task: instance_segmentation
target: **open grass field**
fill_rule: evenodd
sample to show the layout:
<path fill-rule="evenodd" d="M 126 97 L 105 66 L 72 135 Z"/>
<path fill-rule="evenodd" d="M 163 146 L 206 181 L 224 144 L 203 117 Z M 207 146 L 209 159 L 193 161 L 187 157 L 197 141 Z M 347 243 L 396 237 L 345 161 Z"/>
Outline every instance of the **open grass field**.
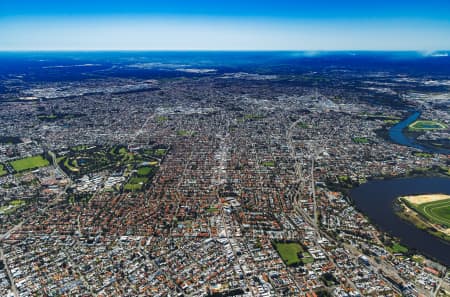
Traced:
<path fill-rule="evenodd" d="M 159 124 L 160 123 L 167 121 L 168 121 L 168 117 L 166 116 L 158 116 L 157 118 L 156 116 L 156 120 Z"/>
<path fill-rule="evenodd" d="M 137 172 L 139 176 L 148 176 L 151 172 L 152 174 L 153 168 L 151 167 L 146 166 L 138 168 L 138 172 Z"/>
<path fill-rule="evenodd" d="M 365 137 L 355 137 L 352 139 L 354 143 L 359 144 L 365 144 L 369 143 L 369 139 Z"/>
<path fill-rule="evenodd" d="M 178 130 L 177 133 L 178 136 L 193 136 L 194 134 L 194 132 L 193 131 L 183 130 Z"/>
<path fill-rule="evenodd" d="M 251 121 L 255 120 L 264 119 L 265 117 L 264 115 L 254 114 L 246 114 L 246 116 L 245 114 L 241 120 L 242 121 Z"/>
<path fill-rule="evenodd" d="M 142 189 L 143 188 L 143 184 L 137 184 L 127 183 L 126 185 L 125 183 L 124 189 L 128 191 L 138 191 Z"/>
<path fill-rule="evenodd" d="M 148 180 L 148 178 L 144 177 L 135 177 L 131 178 L 129 182 L 133 184 L 146 183 Z"/>
<path fill-rule="evenodd" d="M 6 175 L 8 173 L 3 164 L 0 164 L 0 176 Z"/>
<path fill-rule="evenodd" d="M 394 125 L 400 122 L 400 120 L 393 120 L 387 119 L 382 121 L 384 122 L 384 123 L 388 125 Z"/>
<path fill-rule="evenodd" d="M 166 153 L 166 149 L 156 149 L 154 153 L 155 153 L 156 156 L 164 156 Z"/>
<path fill-rule="evenodd" d="M 17 207 L 19 207 L 25 205 L 26 203 L 25 201 L 20 199 L 18 199 L 10 201 L 10 205 Z"/>
<path fill-rule="evenodd" d="M 138 191 L 142 189 L 147 181 L 148 181 L 148 178 L 144 177 L 132 177 L 126 185 L 125 183 L 124 189 L 130 191 Z"/>
<path fill-rule="evenodd" d="M 445 200 L 441 200 L 423 204 L 414 208 L 424 216 L 428 218 L 431 222 L 443 225 L 450 229 L 450 199 Z"/>
<path fill-rule="evenodd" d="M 301 261 L 298 256 L 298 253 L 303 252 L 303 249 L 300 244 L 296 243 L 275 243 L 276 250 L 277 250 L 280 256 L 286 265 L 292 265 L 300 263 Z"/>
<path fill-rule="evenodd" d="M 17 199 L 19 200 L 13 200 L 7 205 L 0 207 L 0 214 L 10 214 L 14 212 L 17 209 L 25 205 L 27 203 L 23 200 Z"/>
<path fill-rule="evenodd" d="M 387 249 L 392 253 L 396 253 L 396 254 L 400 253 L 404 253 L 403 254 L 408 252 L 408 248 L 404 246 L 399 243 L 395 242 L 393 242 L 392 246 L 388 246 Z"/>
<path fill-rule="evenodd" d="M 447 128 L 445 124 L 439 122 L 433 121 L 419 120 L 414 122 L 408 126 L 408 129 L 412 131 L 432 130 L 446 129 Z"/>
<path fill-rule="evenodd" d="M 28 170 L 35 169 L 42 167 L 48 166 L 49 165 L 49 161 L 45 159 L 44 159 L 42 155 L 38 155 L 38 156 L 27 157 L 27 158 L 11 161 L 10 164 L 16 172 L 20 172 Z"/>
<path fill-rule="evenodd" d="M 435 195 L 422 195 L 403 197 L 407 202 L 409 206 L 433 223 L 442 225 L 446 227 L 446 228 L 450 228 L 450 195 L 437 194 Z"/>
<path fill-rule="evenodd" d="M 263 166 L 268 167 L 275 167 L 275 161 L 266 161 L 262 163 Z"/>

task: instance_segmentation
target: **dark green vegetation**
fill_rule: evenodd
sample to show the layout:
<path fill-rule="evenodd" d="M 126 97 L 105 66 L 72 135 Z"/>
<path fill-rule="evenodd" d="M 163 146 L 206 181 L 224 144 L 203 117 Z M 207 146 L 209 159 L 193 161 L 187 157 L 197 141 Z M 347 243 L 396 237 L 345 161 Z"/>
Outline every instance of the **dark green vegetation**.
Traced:
<path fill-rule="evenodd" d="M 367 120 L 379 120 L 383 122 L 385 128 L 387 128 L 392 126 L 400 122 L 401 120 L 401 118 L 394 116 L 385 115 L 381 114 L 367 114 L 365 113 L 359 116 Z"/>
<path fill-rule="evenodd" d="M 7 174 L 8 173 L 3 164 L 0 164 L 0 176 L 3 176 Z"/>
<path fill-rule="evenodd" d="M 164 149 L 158 148 L 159 149 L 155 149 L 153 152 L 153 154 L 160 157 L 165 155 L 167 151 L 168 150 Z"/>
<path fill-rule="evenodd" d="M 125 190 L 130 191 L 135 191 L 142 190 L 145 185 L 148 181 L 148 178 L 144 177 L 132 177 L 124 187 Z"/>
<path fill-rule="evenodd" d="M 5 144 L 17 144 L 22 142 L 21 138 L 17 137 L 5 136 L 0 136 L 0 143 Z"/>
<path fill-rule="evenodd" d="M 275 161 L 264 161 L 266 162 L 262 162 L 262 165 L 266 167 L 275 167 Z"/>
<path fill-rule="evenodd" d="M 397 201 L 400 209 L 395 212 L 399 217 L 415 225 L 419 229 L 424 230 L 435 236 L 445 240 L 450 241 L 450 235 L 436 229 L 430 224 L 436 224 L 441 226 L 444 228 L 450 228 L 450 199 L 420 204 L 421 205 L 415 205 L 400 197 Z M 414 211 L 407 211 L 408 208 Z"/>
<path fill-rule="evenodd" d="M 426 231 L 431 234 L 444 240 L 450 241 L 450 236 L 445 234 L 446 233 L 441 232 L 425 223 L 422 219 L 418 217 L 404 211 L 399 211 L 395 213 L 401 218 L 411 223 L 416 227 L 419 229 Z"/>
<path fill-rule="evenodd" d="M 24 200 L 11 200 L 8 205 L 1 206 L 0 209 L 0 214 L 10 214 L 12 213 L 19 208 L 27 204 L 26 203 Z"/>
<path fill-rule="evenodd" d="M 392 253 L 397 254 L 399 253 L 404 254 L 408 253 L 408 248 L 404 246 L 397 242 L 391 242 L 391 244 L 385 248 Z"/>
<path fill-rule="evenodd" d="M 305 129 L 309 128 L 311 127 L 307 124 L 303 122 L 300 122 L 296 125 L 300 128 Z"/>
<path fill-rule="evenodd" d="M 143 167 L 138 168 L 137 174 L 140 176 L 147 176 L 151 174 L 154 169 L 154 167 L 147 166 L 143 166 Z"/>
<path fill-rule="evenodd" d="M 420 255 L 414 255 L 410 258 L 415 262 L 421 264 L 425 261 L 424 257 Z"/>
<path fill-rule="evenodd" d="M 355 137 L 353 138 L 353 142 L 354 142 L 358 144 L 365 144 L 369 143 L 369 139 L 365 137 Z"/>
<path fill-rule="evenodd" d="M 266 118 L 265 117 L 264 115 L 254 114 L 246 114 L 236 120 L 241 123 L 250 121 L 254 121 L 258 120 Z"/>
<path fill-rule="evenodd" d="M 401 121 L 399 120 L 383 120 L 383 122 L 387 125 L 393 126 L 394 125 L 399 123 Z"/>
<path fill-rule="evenodd" d="M 362 178 L 358 180 L 354 180 L 349 177 L 349 176 L 345 175 L 341 175 L 334 178 L 328 178 L 326 182 L 328 188 L 333 191 L 337 191 L 345 193 L 347 193 L 352 189 L 366 182 L 367 180 Z"/>
<path fill-rule="evenodd" d="M 127 168 L 131 169 L 140 167 L 140 164 L 146 162 L 157 166 L 160 155 L 156 155 L 157 149 L 152 149 L 140 150 L 131 152 L 125 146 L 121 145 L 110 147 L 79 145 L 70 149 L 69 152 L 64 155 L 57 158 L 59 166 L 68 174 L 74 176 L 81 176 L 86 174 L 103 170 L 114 170 L 122 172 Z"/>
<path fill-rule="evenodd" d="M 136 172 L 133 173 L 132 176 L 124 186 L 124 190 L 127 191 L 139 191 L 144 189 L 148 184 L 152 178 L 155 173 L 157 169 L 158 162 L 145 162 L 144 165 L 137 168 Z M 154 153 L 158 150 L 153 150 Z"/>
<path fill-rule="evenodd" d="M 417 139 L 416 137 L 416 142 L 425 147 L 427 147 L 431 149 L 444 150 L 450 150 L 450 139 L 446 138 L 430 140 L 424 139 Z M 418 132 L 414 132 L 412 133 L 416 133 Z"/>
<path fill-rule="evenodd" d="M 130 178 L 122 188 L 126 191 L 137 191 L 145 189 L 145 188 L 156 172 L 161 161 L 167 153 L 168 149 L 163 146 L 157 146 L 131 151 L 125 145 L 118 145 L 111 147 L 80 145 L 71 148 L 65 155 L 57 157 L 58 165 L 68 174 L 76 178 L 91 173 L 107 170 Z M 76 196 L 74 200 L 79 200 Z M 118 186 L 117 190 L 120 190 Z"/>
<path fill-rule="evenodd" d="M 75 146 L 70 149 L 73 151 L 81 151 L 88 150 L 89 148 L 89 146 L 85 145 L 77 145 L 79 146 Z"/>
<path fill-rule="evenodd" d="M 424 152 L 413 152 L 413 155 L 419 157 L 425 158 L 429 158 L 433 157 L 433 154 Z"/>
<path fill-rule="evenodd" d="M 387 115 L 379 114 L 370 114 L 364 113 L 360 115 L 362 117 L 369 120 L 375 120 L 392 121 L 400 121 L 401 119 L 399 117 Z"/>
<path fill-rule="evenodd" d="M 76 114 L 58 113 L 52 113 L 48 114 L 41 114 L 37 115 L 38 119 L 42 121 L 49 122 L 51 122 L 62 119 L 69 119 L 78 118 L 84 116 L 83 114 Z"/>
<path fill-rule="evenodd" d="M 70 150 L 66 155 L 58 159 L 58 164 L 67 174 L 75 176 L 82 176 L 82 175 L 106 169 L 113 169 L 119 166 L 128 159 L 128 154 L 120 154 L 114 148 L 110 150 L 107 148 L 95 146 L 87 146 L 81 145 L 71 148 Z"/>
<path fill-rule="evenodd" d="M 157 118 L 156 116 L 156 121 L 160 123 L 167 121 L 168 121 L 168 117 L 166 116 L 158 116 Z"/>
<path fill-rule="evenodd" d="M 322 274 L 322 276 L 320 278 L 326 286 L 330 287 L 335 285 L 339 284 L 339 283 L 332 273 L 327 272 L 327 273 Z"/>
<path fill-rule="evenodd" d="M 213 205 L 211 206 L 207 209 L 208 214 L 209 213 L 216 213 L 220 210 L 215 206 Z"/>
<path fill-rule="evenodd" d="M 36 155 L 38 156 L 34 156 L 21 159 L 9 162 L 13 169 L 17 172 L 21 172 L 47 166 L 51 163 L 41 155 Z"/>
<path fill-rule="evenodd" d="M 286 265 L 291 266 L 302 265 L 314 262 L 314 260 L 310 254 L 304 250 L 301 244 L 296 242 L 275 242 L 274 245 L 278 253 Z"/>
<path fill-rule="evenodd" d="M 70 193 L 67 198 L 67 199 L 70 204 L 79 203 L 81 203 L 80 202 L 85 204 L 86 203 L 92 198 L 92 194 L 90 193 Z"/>
<path fill-rule="evenodd" d="M 419 176 L 440 176 L 449 177 L 450 175 L 450 167 L 440 166 L 432 166 L 434 167 L 424 168 L 414 168 L 416 169 L 410 171 L 405 175 L 406 177 Z"/>
<path fill-rule="evenodd" d="M 106 147 L 94 146 L 81 145 L 71 148 L 67 154 L 58 158 L 58 164 L 68 175 L 81 176 L 90 173 L 108 169 L 114 170 L 115 169 L 121 169 L 125 165 L 133 161 L 134 155 L 127 150 L 123 151 L 121 146 L 117 146 L 112 148 Z"/>
<path fill-rule="evenodd" d="M 300 262 L 300 260 L 298 256 L 299 253 L 303 252 L 303 249 L 300 244 L 296 243 L 275 243 L 275 246 L 277 251 L 284 262 L 288 266 L 301 263 Z"/>
<path fill-rule="evenodd" d="M 303 252 L 301 256 L 301 261 L 303 264 L 307 264 L 315 262 L 314 261 L 314 257 L 313 259 L 312 255 L 307 252 Z"/>
<path fill-rule="evenodd" d="M 366 180 L 362 178 L 358 180 L 352 180 L 349 176 L 345 175 L 342 175 L 337 177 L 338 183 L 337 188 L 346 189 L 350 189 L 363 183 L 367 181 Z"/>

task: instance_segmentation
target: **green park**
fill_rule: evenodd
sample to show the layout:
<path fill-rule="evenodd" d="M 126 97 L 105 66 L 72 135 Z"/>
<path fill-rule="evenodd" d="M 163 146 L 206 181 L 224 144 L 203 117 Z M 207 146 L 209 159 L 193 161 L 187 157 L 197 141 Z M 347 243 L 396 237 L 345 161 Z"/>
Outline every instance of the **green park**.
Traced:
<path fill-rule="evenodd" d="M 286 265 L 289 266 L 301 264 L 308 264 L 314 261 L 311 255 L 303 249 L 303 248 L 299 243 L 293 242 L 287 242 L 289 243 L 281 242 L 275 242 L 274 245 L 278 253 Z"/>
<path fill-rule="evenodd" d="M 429 130 L 442 130 L 447 128 L 448 127 L 444 124 L 436 121 L 426 120 L 417 120 L 408 126 L 408 130 L 410 131 L 417 132 Z"/>
<path fill-rule="evenodd" d="M 9 162 L 13 169 L 17 172 L 21 172 L 25 171 L 39 168 L 47 166 L 51 163 L 41 155 L 37 155 L 37 156 L 28 157 L 21 159 L 16 160 Z"/>

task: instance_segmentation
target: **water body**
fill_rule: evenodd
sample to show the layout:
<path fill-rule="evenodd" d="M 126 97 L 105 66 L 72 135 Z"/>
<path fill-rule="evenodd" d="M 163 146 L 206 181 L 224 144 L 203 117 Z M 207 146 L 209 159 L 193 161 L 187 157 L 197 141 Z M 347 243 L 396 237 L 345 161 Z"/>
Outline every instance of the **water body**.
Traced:
<path fill-rule="evenodd" d="M 412 113 L 409 117 L 395 125 L 389 129 L 389 135 L 392 141 L 401 145 L 412 147 L 420 150 L 426 152 L 431 153 L 450 154 L 450 149 L 443 149 L 431 147 L 426 147 L 416 142 L 414 138 L 407 137 L 403 132 L 408 126 L 414 122 L 420 117 L 421 113 L 417 111 Z"/>
<path fill-rule="evenodd" d="M 370 220 L 380 227 L 380 229 L 396 237 L 400 238 L 401 242 L 411 248 L 413 248 L 424 254 L 436 259 L 440 262 L 450 267 L 450 243 L 444 241 L 424 231 L 417 228 L 412 224 L 399 218 L 395 213 L 393 207 L 394 201 L 398 196 L 432 193 L 439 193 L 450 194 L 450 178 L 432 178 L 412 178 L 370 181 L 352 190 L 350 194 L 358 209 L 368 216 Z"/>

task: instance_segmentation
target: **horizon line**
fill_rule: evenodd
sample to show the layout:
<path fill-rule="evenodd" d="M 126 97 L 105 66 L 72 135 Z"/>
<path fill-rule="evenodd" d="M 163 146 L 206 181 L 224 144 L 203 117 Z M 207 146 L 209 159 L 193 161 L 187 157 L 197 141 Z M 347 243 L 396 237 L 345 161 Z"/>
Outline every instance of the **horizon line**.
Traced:
<path fill-rule="evenodd" d="M 450 49 L 432 49 L 434 50 L 426 49 L 191 49 L 188 48 L 184 49 L 0 49 L 0 52 L 74 52 L 326 52 L 394 52 L 400 53 L 402 52 L 417 53 L 430 52 L 428 53 L 441 52 L 450 52 Z"/>

